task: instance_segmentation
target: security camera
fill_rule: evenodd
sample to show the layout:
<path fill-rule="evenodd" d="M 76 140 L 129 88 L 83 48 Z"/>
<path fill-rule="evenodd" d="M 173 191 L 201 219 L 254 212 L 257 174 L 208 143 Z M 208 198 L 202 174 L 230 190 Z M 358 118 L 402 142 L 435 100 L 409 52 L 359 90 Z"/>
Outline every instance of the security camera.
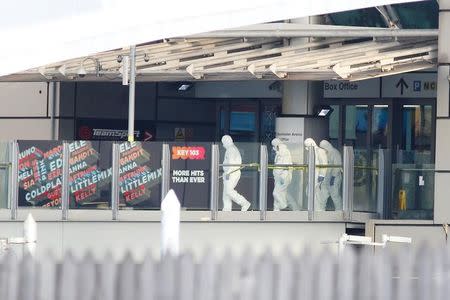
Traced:
<path fill-rule="evenodd" d="M 77 74 L 80 78 L 84 78 L 85 77 L 87 73 L 85 68 L 82 66 L 80 66 L 79 70 L 78 68 Z"/>
<path fill-rule="evenodd" d="M 121 63 L 123 59 L 123 56 L 122 55 L 118 55 L 116 60 L 117 60 L 118 63 Z"/>
<path fill-rule="evenodd" d="M 145 53 L 144 57 L 144 61 L 147 62 L 149 62 L 150 59 L 147 53 Z"/>

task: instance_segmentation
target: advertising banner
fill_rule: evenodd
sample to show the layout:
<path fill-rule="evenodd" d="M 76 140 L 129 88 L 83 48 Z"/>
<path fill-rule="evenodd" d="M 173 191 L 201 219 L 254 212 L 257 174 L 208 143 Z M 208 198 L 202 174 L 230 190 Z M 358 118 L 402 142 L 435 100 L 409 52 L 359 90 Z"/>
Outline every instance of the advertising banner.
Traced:
<path fill-rule="evenodd" d="M 210 179 L 211 157 L 211 144 L 207 143 L 170 143 L 171 155 L 171 174 L 170 186 L 175 192 L 180 200 L 181 206 L 189 209 L 210 210 Z"/>
<path fill-rule="evenodd" d="M 61 203 L 62 170 L 63 162 L 63 146 L 61 142 L 53 141 L 18 141 L 19 147 L 19 163 L 18 167 L 19 185 L 19 206 L 52 207 L 60 207 Z M 110 200 L 110 183 L 112 174 L 111 165 L 111 142 L 104 143 L 85 141 L 76 141 L 69 144 L 69 186 L 70 208 L 96 205 L 108 207 Z"/>
<path fill-rule="evenodd" d="M 112 159 L 112 141 L 75 141 L 69 144 L 69 208 L 109 208 L 111 201 Z M 19 163 L 18 167 L 19 193 L 19 206 L 52 207 L 60 207 L 61 203 L 62 170 L 63 160 L 63 146 L 61 142 L 53 141 L 18 141 L 19 147 Z M 120 205 L 130 207 L 159 207 L 160 192 L 158 188 L 162 172 L 160 164 L 161 156 L 161 144 L 148 143 L 143 146 L 138 142 L 120 144 L 120 154 L 119 167 Z M 153 159 L 151 153 L 155 153 Z M 156 191 L 152 194 L 151 189 Z"/>
<path fill-rule="evenodd" d="M 120 189 L 119 194 L 119 207 L 124 209 L 128 208 L 141 209 L 159 208 L 161 196 L 161 186 L 160 186 L 162 174 L 161 160 L 162 144 L 154 142 L 150 143 L 140 142 L 127 142 L 119 144 L 119 185 Z"/>

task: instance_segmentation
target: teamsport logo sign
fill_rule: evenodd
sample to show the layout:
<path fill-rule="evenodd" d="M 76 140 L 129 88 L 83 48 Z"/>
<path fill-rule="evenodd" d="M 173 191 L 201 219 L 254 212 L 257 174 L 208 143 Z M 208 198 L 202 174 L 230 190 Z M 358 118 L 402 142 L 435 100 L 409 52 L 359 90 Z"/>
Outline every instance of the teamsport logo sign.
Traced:
<path fill-rule="evenodd" d="M 181 159 L 184 160 L 204 160 L 205 158 L 205 153 L 206 151 L 204 147 L 198 146 L 187 147 L 173 146 L 172 149 L 172 159 L 175 160 Z"/>
<path fill-rule="evenodd" d="M 124 139 L 128 137 L 128 132 L 127 130 L 109 129 L 104 129 L 94 128 L 93 131 L 93 138 L 115 138 Z M 140 132 L 138 131 L 134 131 L 135 138 L 139 138 L 140 134 Z"/>
<path fill-rule="evenodd" d="M 80 139 L 85 140 L 92 140 L 90 139 L 99 140 L 106 140 L 110 139 L 115 140 L 119 139 L 120 140 L 126 140 L 128 136 L 128 130 L 120 129 L 97 128 L 92 128 L 88 126 L 81 126 L 78 130 L 78 135 Z M 134 133 L 135 138 L 139 138 L 141 134 L 139 130 L 135 130 Z"/>

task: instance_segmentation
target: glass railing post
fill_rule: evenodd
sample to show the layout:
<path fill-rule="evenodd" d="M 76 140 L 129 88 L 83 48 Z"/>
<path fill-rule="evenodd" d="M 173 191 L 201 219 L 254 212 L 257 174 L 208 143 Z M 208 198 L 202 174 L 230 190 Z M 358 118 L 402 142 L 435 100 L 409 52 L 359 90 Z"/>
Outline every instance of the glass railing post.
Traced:
<path fill-rule="evenodd" d="M 353 147 L 349 146 L 344 146 L 343 153 L 344 153 L 343 162 L 343 202 L 344 218 L 347 220 L 351 220 L 352 216 L 353 208 L 353 198 L 354 192 L 353 194 L 354 184 L 354 158 Z"/>
<path fill-rule="evenodd" d="M 116 143 L 112 144 L 112 171 L 111 194 L 111 201 L 112 213 L 112 217 L 113 221 L 118 219 L 119 209 L 119 194 L 120 186 L 119 181 L 120 177 L 119 166 L 120 152 L 120 148 L 119 150 L 120 145 Z"/>
<path fill-rule="evenodd" d="M 315 206 L 314 208 L 315 198 L 315 183 L 316 185 L 315 178 L 315 154 L 314 147 L 312 146 L 308 148 L 308 220 L 312 220 L 313 218 L 314 212 Z"/>
<path fill-rule="evenodd" d="M 261 145 L 260 150 L 260 161 L 259 194 L 259 198 L 260 216 L 260 220 L 262 221 L 266 219 L 267 203 L 267 194 L 268 172 L 268 154 L 266 145 Z"/>
<path fill-rule="evenodd" d="M 384 218 L 384 210 L 385 188 L 385 159 L 384 155 L 385 153 L 383 149 L 379 149 L 378 152 L 378 170 L 377 191 L 377 211 L 379 218 Z"/>
<path fill-rule="evenodd" d="M 62 220 L 67 220 L 68 218 L 69 199 L 70 187 L 70 182 L 69 184 L 70 176 L 69 166 L 70 162 L 70 154 L 69 145 L 68 141 L 63 143 L 62 164 L 62 172 L 61 195 L 61 208 Z"/>
<path fill-rule="evenodd" d="M 14 220 L 17 218 L 18 196 L 18 168 L 19 156 L 18 145 L 17 141 L 11 141 L 10 146 L 10 151 L 9 151 L 11 166 L 10 170 L 9 185 L 8 183 L 9 189 L 9 203 L 11 211 L 11 219 Z"/>
<path fill-rule="evenodd" d="M 163 144 L 162 147 L 162 159 L 161 163 L 162 167 L 162 173 L 161 192 L 161 203 L 169 191 L 170 187 L 170 149 L 169 144 Z"/>
<path fill-rule="evenodd" d="M 216 220 L 217 218 L 219 194 L 219 146 L 216 144 L 211 144 L 211 168 L 210 191 L 210 196 L 211 220 Z"/>

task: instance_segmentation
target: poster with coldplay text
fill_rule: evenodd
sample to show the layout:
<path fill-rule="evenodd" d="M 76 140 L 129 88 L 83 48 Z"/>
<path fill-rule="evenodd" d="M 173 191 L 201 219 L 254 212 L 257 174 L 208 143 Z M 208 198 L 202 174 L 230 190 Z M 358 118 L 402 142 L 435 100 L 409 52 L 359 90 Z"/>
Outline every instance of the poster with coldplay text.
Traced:
<path fill-rule="evenodd" d="M 120 176 L 119 181 L 119 207 L 122 209 L 156 209 L 160 208 L 162 167 L 161 166 L 162 143 L 156 142 L 124 142 L 119 145 L 119 172 Z"/>
<path fill-rule="evenodd" d="M 57 141 L 18 141 L 19 148 L 18 167 L 19 195 L 18 206 L 53 207 L 58 207 L 61 205 L 62 163 L 62 143 Z"/>
<path fill-rule="evenodd" d="M 62 143 L 57 141 L 18 141 L 19 147 L 19 206 L 50 207 L 60 207 L 61 203 L 62 167 L 63 161 L 62 157 L 63 149 Z M 75 141 L 69 144 L 69 198 L 70 208 L 109 208 L 111 201 L 111 187 L 112 171 L 111 166 L 112 142 L 108 141 L 97 142 L 93 141 Z M 149 162 L 150 154 L 144 150 L 139 150 L 141 145 L 120 145 L 121 152 L 120 169 L 120 189 L 127 205 L 135 205 L 144 202 L 144 195 L 150 196 L 150 188 L 160 182 L 161 170 L 150 170 Z M 147 163 L 143 168 L 139 167 Z"/>
<path fill-rule="evenodd" d="M 61 203 L 62 170 L 63 160 L 63 146 L 61 142 L 55 141 L 18 141 L 19 151 L 18 178 L 19 182 L 19 206 L 50 207 L 60 207 Z M 106 208 L 110 206 L 110 184 L 112 175 L 111 164 L 111 152 L 112 142 L 107 142 L 74 141 L 69 144 L 69 208 Z"/>
<path fill-rule="evenodd" d="M 195 210 L 210 210 L 210 180 L 211 158 L 211 143 L 170 143 L 171 155 L 170 188 L 174 190 L 180 201 L 182 207 L 186 209 Z"/>

